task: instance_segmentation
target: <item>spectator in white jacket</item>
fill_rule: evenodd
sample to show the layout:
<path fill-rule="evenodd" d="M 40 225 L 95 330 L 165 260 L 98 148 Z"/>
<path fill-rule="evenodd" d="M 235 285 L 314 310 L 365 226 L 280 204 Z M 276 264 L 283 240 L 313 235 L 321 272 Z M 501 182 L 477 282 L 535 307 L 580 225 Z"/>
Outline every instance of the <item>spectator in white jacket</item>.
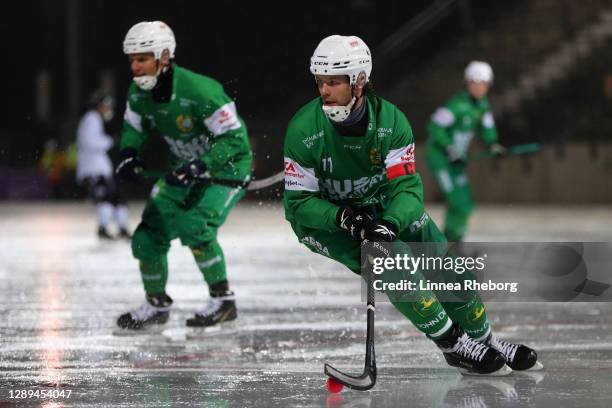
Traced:
<path fill-rule="evenodd" d="M 116 238 L 109 233 L 109 225 L 113 219 L 117 224 L 120 238 L 130 239 L 131 235 L 128 228 L 128 215 L 126 203 L 121 199 L 114 180 L 114 171 L 112 162 L 107 153 L 114 143 L 114 139 L 105 132 L 104 123 L 110 121 L 113 117 L 113 98 L 105 92 L 98 90 L 90 98 L 90 109 L 84 114 L 79 123 L 77 131 L 77 182 L 86 188 L 96 207 L 98 223 L 98 235 L 100 239 L 112 239 Z"/>

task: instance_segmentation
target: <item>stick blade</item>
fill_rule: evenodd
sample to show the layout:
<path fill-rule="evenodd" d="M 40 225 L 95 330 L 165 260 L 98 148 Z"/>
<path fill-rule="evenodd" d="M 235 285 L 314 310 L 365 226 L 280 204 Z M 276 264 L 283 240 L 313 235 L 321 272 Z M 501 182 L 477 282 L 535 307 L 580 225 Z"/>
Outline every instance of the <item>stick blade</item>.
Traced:
<path fill-rule="evenodd" d="M 328 364 L 324 364 L 324 372 L 327 376 L 348 387 L 360 391 L 365 391 L 371 389 L 376 384 L 376 371 L 366 366 L 363 373 L 359 376 L 353 376 L 345 374 Z"/>
<path fill-rule="evenodd" d="M 262 189 L 268 187 L 281 181 L 284 179 L 284 171 L 280 172 L 272 176 L 259 180 L 254 180 L 248 185 L 247 190 L 250 191 Z"/>

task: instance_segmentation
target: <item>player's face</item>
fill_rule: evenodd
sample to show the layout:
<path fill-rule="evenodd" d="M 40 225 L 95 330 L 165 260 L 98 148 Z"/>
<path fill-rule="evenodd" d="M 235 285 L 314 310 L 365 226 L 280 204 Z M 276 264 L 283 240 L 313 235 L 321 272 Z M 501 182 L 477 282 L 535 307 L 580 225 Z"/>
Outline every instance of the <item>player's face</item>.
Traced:
<path fill-rule="evenodd" d="M 349 104 L 353 96 L 351 86 L 348 77 L 343 75 L 315 75 L 315 80 L 324 105 L 331 106 L 344 106 Z"/>
<path fill-rule="evenodd" d="M 489 88 L 489 84 L 485 82 L 480 81 L 478 82 L 472 81 L 468 81 L 467 84 L 468 91 L 472 97 L 476 98 L 474 99 L 479 99 L 487 95 Z"/>
<path fill-rule="evenodd" d="M 135 77 L 146 75 L 156 75 L 158 67 L 157 62 L 155 58 L 153 53 L 138 53 L 136 54 L 129 54 L 128 56 L 132 72 Z"/>

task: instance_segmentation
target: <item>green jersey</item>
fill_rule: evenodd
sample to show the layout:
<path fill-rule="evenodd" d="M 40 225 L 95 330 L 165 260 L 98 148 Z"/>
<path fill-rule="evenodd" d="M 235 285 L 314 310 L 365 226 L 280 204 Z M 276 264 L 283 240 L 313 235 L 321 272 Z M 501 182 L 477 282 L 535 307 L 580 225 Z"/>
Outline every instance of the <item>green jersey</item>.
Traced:
<path fill-rule="evenodd" d="M 311 230 L 337 231 L 336 216 L 340 204 L 348 204 L 358 207 L 374 206 L 383 212 L 376 215 L 395 224 L 401 232 L 406 228 L 417 229 L 427 218 L 423 207 L 421 178 L 415 171 L 414 144 L 412 130 L 404 114 L 392 104 L 377 96 L 366 95 L 368 122 L 366 134 L 361 136 L 343 136 L 338 132 L 322 110 L 322 101 L 318 97 L 300 109 L 289 123 L 285 139 L 284 150 L 285 187 L 284 200 L 286 217 L 300 239 Z"/>
<path fill-rule="evenodd" d="M 252 157 L 245 124 L 237 113 L 234 101 L 226 95 L 221 85 L 213 79 L 174 65 L 172 89 L 172 95 L 168 103 L 155 102 L 150 91 L 141 90 L 134 82 L 129 89 L 122 133 L 121 148 L 133 148 L 139 151 L 149 136 L 152 129 L 156 128 L 169 146 L 173 166 L 195 159 L 200 159 L 205 163 L 212 177 L 237 180 L 245 180 L 250 177 Z"/>
<path fill-rule="evenodd" d="M 446 149 L 450 144 L 465 158 L 471 142 L 475 134 L 479 135 L 483 142 L 488 146 L 497 141 L 497 134 L 493 117 L 489 105 L 488 99 L 484 97 L 475 102 L 465 89 L 456 94 L 433 114 L 428 126 L 427 152 L 429 157 L 437 152 L 442 153 L 446 158 Z"/>

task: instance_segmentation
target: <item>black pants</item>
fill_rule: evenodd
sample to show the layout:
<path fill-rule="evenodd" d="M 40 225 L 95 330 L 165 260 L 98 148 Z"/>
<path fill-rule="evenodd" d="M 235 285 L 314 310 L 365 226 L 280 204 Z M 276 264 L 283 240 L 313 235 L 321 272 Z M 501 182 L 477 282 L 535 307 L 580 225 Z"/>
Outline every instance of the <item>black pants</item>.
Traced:
<path fill-rule="evenodd" d="M 89 176 L 84 178 L 81 184 L 83 186 L 87 189 L 89 196 L 93 201 L 96 204 L 107 202 L 114 206 L 125 205 L 125 201 L 121 197 L 114 180 L 104 176 Z"/>

